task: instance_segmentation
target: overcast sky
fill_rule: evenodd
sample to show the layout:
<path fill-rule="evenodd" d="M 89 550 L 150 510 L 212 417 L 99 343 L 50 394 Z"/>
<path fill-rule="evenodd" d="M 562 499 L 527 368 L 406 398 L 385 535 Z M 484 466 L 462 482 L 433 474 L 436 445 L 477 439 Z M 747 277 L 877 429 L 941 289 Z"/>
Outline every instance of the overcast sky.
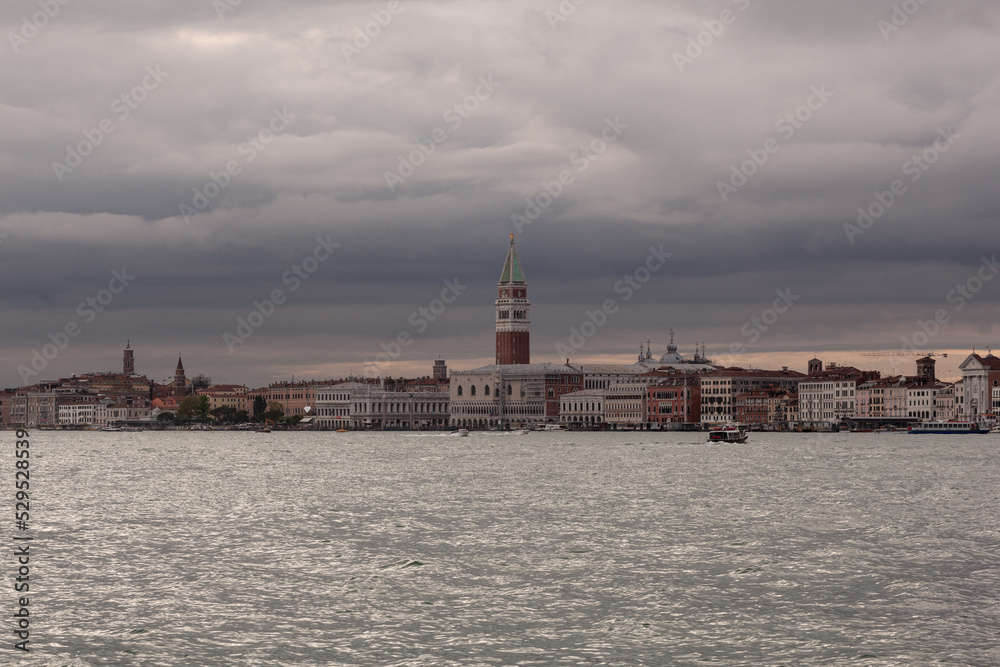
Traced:
<path fill-rule="evenodd" d="M 458 369 L 493 361 L 493 298 L 512 232 L 530 285 L 532 361 L 563 361 L 556 345 L 570 346 L 573 361 L 632 361 L 647 335 L 661 355 L 674 328 L 682 354 L 704 340 L 710 357 L 742 366 L 804 368 L 809 357 L 913 373 L 912 361 L 858 357 L 858 351 L 898 350 L 916 334 L 916 348 L 951 353 L 939 362 L 939 376 L 951 377 L 964 355 L 1000 342 L 997 270 L 1000 156 L 1000 4 L 983 0 L 724 0 L 712 1 L 616 0 L 412 0 L 365 2 L 11 0 L 3 3 L 0 54 L 0 386 L 121 367 L 121 350 L 131 338 L 138 372 L 162 381 L 182 354 L 188 374 L 256 386 L 272 381 L 358 374 L 400 335 L 406 343 L 381 374 L 424 375 L 439 356 Z M 615 301 L 606 322 L 571 344 L 571 331 L 608 300 Z"/>

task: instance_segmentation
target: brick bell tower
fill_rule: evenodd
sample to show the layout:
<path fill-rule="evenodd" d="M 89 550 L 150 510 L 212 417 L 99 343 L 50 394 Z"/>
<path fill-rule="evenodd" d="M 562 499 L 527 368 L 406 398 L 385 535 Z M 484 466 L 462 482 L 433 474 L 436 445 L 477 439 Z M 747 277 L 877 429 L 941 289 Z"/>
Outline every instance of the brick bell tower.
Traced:
<path fill-rule="evenodd" d="M 498 287 L 498 297 L 496 303 L 496 361 L 497 365 L 530 364 L 529 325 L 530 304 L 527 298 L 527 286 L 514 243 L 513 233 Z"/>
<path fill-rule="evenodd" d="M 128 342 L 123 354 L 123 374 L 126 376 L 132 376 L 135 372 L 134 352 L 130 346 L 130 339 Z"/>

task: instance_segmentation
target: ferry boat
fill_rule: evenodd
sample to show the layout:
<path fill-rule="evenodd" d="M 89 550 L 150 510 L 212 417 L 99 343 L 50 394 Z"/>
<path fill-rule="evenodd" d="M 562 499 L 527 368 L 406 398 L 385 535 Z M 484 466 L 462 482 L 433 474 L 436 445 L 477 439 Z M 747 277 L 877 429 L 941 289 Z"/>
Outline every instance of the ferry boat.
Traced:
<path fill-rule="evenodd" d="M 909 426 L 907 432 L 911 434 L 984 434 L 989 433 L 989 429 L 984 428 L 976 422 L 955 420 L 948 421 L 929 421 L 914 425 Z"/>
<path fill-rule="evenodd" d="M 717 428 L 709 431 L 708 442 L 735 443 L 745 443 L 747 440 L 747 431 L 745 427 L 738 425 L 729 425 Z"/>

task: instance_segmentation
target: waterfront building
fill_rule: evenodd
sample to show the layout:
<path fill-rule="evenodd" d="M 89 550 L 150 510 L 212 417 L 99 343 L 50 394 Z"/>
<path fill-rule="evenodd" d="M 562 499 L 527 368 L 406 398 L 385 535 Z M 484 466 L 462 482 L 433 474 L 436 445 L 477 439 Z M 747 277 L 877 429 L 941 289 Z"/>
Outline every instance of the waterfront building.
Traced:
<path fill-rule="evenodd" d="M 799 392 L 799 382 L 807 377 L 803 374 L 785 367 L 780 370 L 747 370 L 739 368 L 727 368 L 700 375 L 701 387 L 701 423 L 710 423 L 731 422 L 735 420 L 734 407 L 735 396 L 768 386 L 786 389 L 792 392 Z M 799 398 L 801 404 L 801 394 Z"/>
<path fill-rule="evenodd" d="M 451 425 L 456 428 L 505 428 L 510 425 L 558 422 L 560 413 L 560 400 L 562 396 L 583 389 L 583 376 L 579 369 L 566 365 L 541 363 L 533 364 L 493 365 L 465 371 L 451 371 L 450 391 Z"/>
<path fill-rule="evenodd" d="M 993 388 L 1000 385 L 1000 359 L 990 353 L 986 357 L 973 353 L 958 367 L 962 373 L 962 419 L 977 421 L 992 413 L 993 393 Z"/>
<path fill-rule="evenodd" d="M 11 423 L 14 428 L 35 428 L 43 426 L 55 426 L 58 422 L 57 394 L 47 385 L 34 385 L 17 390 L 11 402 Z"/>
<path fill-rule="evenodd" d="M 907 417 L 907 396 L 914 381 L 902 376 L 897 376 L 887 383 L 884 392 L 884 416 L 887 418 L 896 419 Z"/>
<path fill-rule="evenodd" d="M 701 414 L 701 379 L 698 375 L 675 373 L 668 377 L 661 377 L 648 388 L 648 419 L 651 424 L 663 426 L 700 423 Z"/>
<path fill-rule="evenodd" d="M 659 382 L 664 374 L 654 372 L 623 379 L 613 384 L 606 390 L 605 405 L 605 421 L 615 429 L 626 427 L 638 429 L 648 428 L 649 422 L 649 391 L 651 386 Z"/>
<path fill-rule="evenodd" d="M 906 417 L 923 420 L 933 420 L 950 419 L 939 407 L 948 402 L 947 396 L 953 396 L 954 388 L 952 384 L 940 381 L 936 377 L 936 362 L 931 356 L 917 360 L 917 377 L 908 378 L 906 401 Z M 939 401 L 939 396 L 944 399 Z"/>
<path fill-rule="evenodd" d="M 69 402 L 63 403 L 58 405 L 58 424 L 65 426 L 81 426 L 94 424 L 94 415 L 95 407 L 98 401 L 97 397 L 81 397 Z"/>
<path fill-rule="evenodd" d="M 594 427 L 604 423 L 604 404 L 606 393 L 606 389 L 585 389 L 580 391 L 565 394 L 560 397 L 560 422 L 573 426 L 582 427 L 586 426 Z"/>
<path fill-rule="evenodd" d="M 317 392 L 331 385 L 334 381 L 328 381 L 320 383 L 310 382 L 282 381 L 265 387 L 247 391 L 247 410 L 253 414 L 253 408 L 256 397 L 262 398 L 266 406 L 273 402 L 280 404 L 285 416 L 300 416 L 305 417 L 311 412 L 317 401 Z M 309 412 L 304 408 L 310 407 Z"/>
<path fill-rule="evenodd" d="M 791 403 L 797 399 L 797 393 L 786 388 L 767 386 L 737 395 L 734 399 L 734 421 L 744 424 L 780 430 L 789 428 L 791 423 L 797 421 L 797 410 L 793 411 L 790 407 Z"/>
<path fill-rule="evenodd" d="M 0 391 L 0 428 L 8 429 L 13 427 L 11 419 L 11 405 L 16 393 L 12 391 Z"/>
<path fill-rule="evenodd" d="M 351 387 L 344 389 L 332 388 L 331 392 L 338 394 L 350 393 L 350 425 L 352 429 L 400 430 L 436 430 L 446 428 L 450 419 L 448 394 L 441 391 L 391 391 L 380 385 L 352 383 Z M 338 406 L 331 404 L 331 408 Z"/>
<path fill-rule="evenodd" d="M 250 407 L 248 396 L 248 388 L 242 385 L 215 385 L 196 391 L 197 395 L 203 395 L 208 397 L 210 401 L 210 411 L 219 407 L 231 407 L 238 411 L 244 410 L 249 412 Z"/>
<path fill-rule="evenodd" d="M 370 388 L 370 384 L 351 381 L 341 383 L 323 387 L 317 390 L 314 414 L 317 428 L 324 430 L 336 430 L 348 428 L 351 424 L 353 398 L 358 390 Z"/>
<path fill-rule="evenodd" d="M 867 419 L 873 417 L 872 410 L 872 391 L 873 387 L 876 383 L 872 381 L 858 383 L 855 392 L 855 416 L 860 419 Z"/>
<path fill-rule="evenodd" d="M 99 397 L 94 404 L 92 425 L 96 427 L 119 426 L 128 424 L 137 425 L 150 420 L 153 409 L 150 402 L 143 400 L 115 399 L 104 397 Z"/>
<path fill-rule="evenodd" d="M 810 374 L 798 383 L 799 414 L 798 421 L 804 428 L 831 429 L 838 422 L 856 416 L 856 393 L 858 385 L 880 378 L 877 371 L 862 371 L 853 367 L 842 367 L 830 362 L 825 370 L 820 370 L 822 362 L 816 358 L 809 362 Z M 869 412 L 878 409 L 876 401 L 884 398 L 874 385 L 869 395 Z M 903 404 L 905 407 L 905 393 L 903 393 Z M 884 399 L 890 400 L 887 394 Z"/>
<path fill-rule="evenodd" d="M 938 420 L 950 420 L 957 419 L 956 385 L 948 383 L 943 383 L 944 386 L 939 389 L 935 397 L 936 415 Z"/>

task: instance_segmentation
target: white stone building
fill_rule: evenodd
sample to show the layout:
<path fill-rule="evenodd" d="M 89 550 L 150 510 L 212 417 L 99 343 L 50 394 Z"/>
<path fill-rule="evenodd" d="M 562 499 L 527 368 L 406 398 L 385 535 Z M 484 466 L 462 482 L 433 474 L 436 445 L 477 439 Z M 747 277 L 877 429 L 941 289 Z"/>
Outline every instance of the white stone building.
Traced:
<path fill-rule="evenodd" d="M 607 390 L 601 389 L 589 389 L 563 395 L 560 400 L 560 422 L 572 425 L 587 425 L 594 426 L 604 422 L 604 404 Z"/>

